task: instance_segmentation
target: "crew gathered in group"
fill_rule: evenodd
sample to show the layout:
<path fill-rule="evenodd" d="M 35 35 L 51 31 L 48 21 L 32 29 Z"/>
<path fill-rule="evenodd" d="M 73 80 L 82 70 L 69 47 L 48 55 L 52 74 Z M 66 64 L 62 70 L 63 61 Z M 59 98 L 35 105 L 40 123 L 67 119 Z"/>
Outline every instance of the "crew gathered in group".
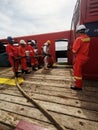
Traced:
<path fill-rule="evenodd" d="M 40 64 L 38 60 L 38 51 L 37 48 L 35 49 L 32 45 L 33 43 L 34 45 L 34 41 L 30 40 L 29 40 L 26 42 L 25 40 L 21 39 L 18 44 L 18 46 L 15 46 L 14 44 L 15 42 L 13 38 L 11 37 L 7 37 L 7 39 L 8 43 L 6 47 L 6 51 L 8 55 L 9 61 L 11 65 L 13 71 L 16 77 L 20 76 L 19 75 L 19 71 L 18 73 L 19 68 L 21 68 L 21 72 L 26 74 L 30 74 L 31 73 L 31 69 L 30 69 L 31 67 L 33 71 L 35 71 L 40 68 L 41 68 Z M 49 51 L 49 47 L 51 42 L 50 40 L 47 40 L 45 44 L 44 42 L 43 48 L 44 54 L 42 54 L 43 57 L 44 69 L 48 69 L 48 57 L 50 57 Z M 36 52 L 35 50 L 36 50 L 37 50 Z"/>

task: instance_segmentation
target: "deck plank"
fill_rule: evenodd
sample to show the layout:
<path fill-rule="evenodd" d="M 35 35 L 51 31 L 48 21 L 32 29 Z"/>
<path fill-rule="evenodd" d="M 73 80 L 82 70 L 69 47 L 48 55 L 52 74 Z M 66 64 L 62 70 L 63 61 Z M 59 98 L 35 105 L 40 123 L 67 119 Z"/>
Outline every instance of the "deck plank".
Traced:
<path fill-rule="evenodd" d="M 75 104 L 74 107 L 69 105 L 69 107 L 67 103 L 63 104 L 58 104 L 57 103 L 45 101 L 46 102 L 39 100 L 36 101 L 40 104 L 42 104 L 42 106 L 44 106 L 47 110 L 52 111 L 56 111 L 54 112 L 61 113 L 71 115 L 82 118 L 91 120 L 98 121 L 98 120 L 97 116 L 98 118 L 98 114 L 97 112 L 93 110 L 93 111 L 85 109 L 82 108 L 82 112 L 80 108 L 76 108 Z M 2 97 L 2 100 L 1 99 L 0 104 L 1 102 L 6 100 L 3 99 L 10 99 L 6 101 L 10 101 L 9 102 L 9 103 L 13 103 L 20 104 L 21 102 L 21 105 L 27 105 L 32 107 L 32 105 L 28 105 L 30 104 L 25 100 L 23 99 L 25 98 L 16 97 L 14 101 L 13 98 L 8 95 L 9 96 L 5 96 L 5 98 L 1 96 L 0 97 L 1 97 L 0 100 Z M 84 116 L 83 112 L 84 113 L 87 115 L 90 113 L 89 118 Z M 92 107 L 97 106 L 98 108 L 97 104 L 95 105 L 96 104 L 91 104 L 94 106 Z M 58 103 L 61 101 L 59 100 L 58 100 Z M 2 103 L 1 106 L 3 105 Z M 42 99 L 44 100 L 44 98 Z M 93 114 L 93 118 L 92 116 Z"/>

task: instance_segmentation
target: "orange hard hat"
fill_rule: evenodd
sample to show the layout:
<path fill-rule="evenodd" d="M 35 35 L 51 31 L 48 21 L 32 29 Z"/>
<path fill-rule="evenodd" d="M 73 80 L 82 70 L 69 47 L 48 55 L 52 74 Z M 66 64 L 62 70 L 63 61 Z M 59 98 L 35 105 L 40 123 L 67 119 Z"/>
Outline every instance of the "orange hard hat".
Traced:
<path fill-rule="evenodd" d="M 51 41 L 49 40 L 46 41 L 48 42 L 46 43 L 51 44 Z"/>

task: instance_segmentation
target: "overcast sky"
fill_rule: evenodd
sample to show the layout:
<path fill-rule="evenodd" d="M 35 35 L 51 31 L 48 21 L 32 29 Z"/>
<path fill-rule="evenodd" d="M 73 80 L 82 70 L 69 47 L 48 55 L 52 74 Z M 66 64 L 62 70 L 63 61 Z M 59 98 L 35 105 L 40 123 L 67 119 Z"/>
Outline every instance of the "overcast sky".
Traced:
<path fill-rule="evenodd" d="M 77 0 L 0 0 L 0 38 L 5 38 L 8 36 L 16 37 L 19 36 L 26 36 L 30 35 L 46 33 L 51 32 L 56 32 L 60 31 L 69 30 L 70 29 L 71 21 L 75 4 Z"/>

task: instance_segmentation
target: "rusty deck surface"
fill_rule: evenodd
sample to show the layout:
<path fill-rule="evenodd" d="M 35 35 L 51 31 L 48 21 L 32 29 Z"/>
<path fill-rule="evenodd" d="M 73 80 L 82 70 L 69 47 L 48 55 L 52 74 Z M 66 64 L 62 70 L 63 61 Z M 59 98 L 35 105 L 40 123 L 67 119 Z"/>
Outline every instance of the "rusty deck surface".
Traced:
<path fill-rule="evenodd" d="M 71 68 L 61 67 L 56 67 L 58 68 L 53 68 L 46 71 L 42 70 L 44 69 L 39 69 L 39 70 L 28 75 L 23 76 L 25 79 L 21 86 L 26 93 L 35 100 L 42 106 L 48 110 L 54 118 L 55 117 L 65 128 L 65 130 L 98 130 L 98 81 L 84 81 L 83 90 L 81 91 L 75 91 L 70 89 L 70 85 L 72 84 L 73 78 L 72 74 L 72 70 Z M 51 130 L 57 130 L 51 121 L 50 121 L 39 111 L 37 107 L 33 105 L 25 98 L 23 96 L 16 86 L 2 85 L 0 85 L 0 130 L 14 130 L 16 126 L 19 122 L 21 119 L 38 125 L 42 127 L 47 128 Z M 0 77 L 9 77 L 11 78 L 13 74 L 10 68 L 1 68 L 0 71 Z"/>

